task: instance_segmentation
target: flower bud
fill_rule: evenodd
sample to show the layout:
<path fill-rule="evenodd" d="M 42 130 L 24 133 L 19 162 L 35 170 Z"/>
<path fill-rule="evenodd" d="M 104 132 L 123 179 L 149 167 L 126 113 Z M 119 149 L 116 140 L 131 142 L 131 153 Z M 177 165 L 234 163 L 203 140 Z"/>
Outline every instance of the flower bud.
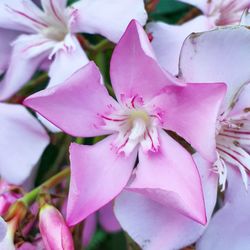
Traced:
<path fill-rule="evenodd" d="M 72 237 L 71 233 L 69 229 L 65 223 L 64 219 L 60 212 L 53 206 L 51 205 L 46 204 L 42 206 L 42 207 L 39 214 L 39 226 L 43 241 L 45 246 L 47 250 L 74 250 L 74 246 Z"/>

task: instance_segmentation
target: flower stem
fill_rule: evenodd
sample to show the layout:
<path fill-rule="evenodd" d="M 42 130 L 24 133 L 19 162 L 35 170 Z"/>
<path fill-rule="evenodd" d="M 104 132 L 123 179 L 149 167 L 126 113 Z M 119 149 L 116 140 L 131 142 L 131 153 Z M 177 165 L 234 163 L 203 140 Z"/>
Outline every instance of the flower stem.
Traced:
<path fill-rule="evenodd" d="M 71 168 L 67 167 L 57 174 L 53 176 L 42 184 L 25 195 L 21 198 L 18 200 L 24 202 L 26 206 L 28 206 L 32 204 L 36 199 L 40 192 L 45 189 L 49 189 L 55 186 L 61 182 L 63 180 L 70 175 L 70 169 Z"/>

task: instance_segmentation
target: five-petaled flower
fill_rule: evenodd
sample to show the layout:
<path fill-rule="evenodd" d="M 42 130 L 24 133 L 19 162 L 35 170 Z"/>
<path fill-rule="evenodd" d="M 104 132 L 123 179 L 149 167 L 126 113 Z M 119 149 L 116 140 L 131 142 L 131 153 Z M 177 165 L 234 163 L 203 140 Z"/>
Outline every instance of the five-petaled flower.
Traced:
<path fill-rule="evenodd" d="M 106 204 L 121 192 L 125 187 L 130 190 L 141 193 L 165 205 L 172 205 L 180 212 L 202 223 L 206 223 L 206 218 L 201 184 L 199 175 L 191 155 L 178 143 L 163 130 L 172 130 L 182 136 L 196 148 L 207 159 L 213 162 L 216 158 L 215 151 L 215 140 L 216 118 L 226 89 L 224 84 L 220 83 L 210 84 L 183 84 L 163 70 L 157 63 L 147 36 L 143 29 L 136 21 L 132 21 L 115 49 L 111 61 L 111 80 L 117 101 L 110 97 L 103 84 L 101 75 L 95 64 L 91 62 L 70 77 L 64 84 L 36 93 L 25 100 L 24 104 L 34 109 L 50 121 L 66 132 L 74 136 L 92 137 L 112 134 L 93 146 L 80 145 L 73 143 L 70 148 L 71 167 L 72 171 L 67 213 L 67 220 L 70 225 L 75 224 Z M 135 168 L 137 157 L 139 162 Z"/>

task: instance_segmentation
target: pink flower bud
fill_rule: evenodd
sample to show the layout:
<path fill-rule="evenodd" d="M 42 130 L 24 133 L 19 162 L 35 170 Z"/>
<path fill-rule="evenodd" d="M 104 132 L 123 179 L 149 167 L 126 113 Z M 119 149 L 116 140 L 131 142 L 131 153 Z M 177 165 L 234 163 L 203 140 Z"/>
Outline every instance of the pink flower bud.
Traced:
<path fill-rule="evenodd" d="M 45 246 L 47 250 L 74 250 L 74 246 L 72 237 L 71 233 L 69 229 L 65 223 L 64 219 L 60 212 L 53 206 L 46 204 L 41 208 L 39 216 L 39 226 L 43 241 Z"/>

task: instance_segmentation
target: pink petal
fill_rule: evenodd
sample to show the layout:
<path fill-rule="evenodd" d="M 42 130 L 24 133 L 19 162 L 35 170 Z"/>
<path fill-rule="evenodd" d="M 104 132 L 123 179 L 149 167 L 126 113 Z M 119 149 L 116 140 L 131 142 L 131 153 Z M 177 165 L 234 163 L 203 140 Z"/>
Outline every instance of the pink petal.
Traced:
<path fill-rule="evenodd" d="M 160 114 L 161 112 L 162 124 L 163 128 L 174 131 L 181 136 L 193 146 L 203 157 L 212 162 L 216 160 L 215 148 L 216 148 L 215 136 L 216 132 L 216 123 L 220 108 L 226 89 L 224 84 L 218 83 L 212 84 L 188 84 L 184 87 L 178 86 L 167 86 L 165 89 L 165 93 L 154 98 L 148 105 L 150 109 L 155 109 L 156 106 Z"/>
<path fill-rule="evenodd" d="M 95 233 L 97 226 L 97 214 L 95 213 L 93 213 L 86 218 L 84 222 L 84 226 L 82 236 L 82 242 L 84 246 L 88 246 L 88 245 L 90 242 Z"/>
<path fill-rule="evenodd" d="M 248 69 L 248 65 L 250 65 L 250 32 L 248 28 L 242 26 L 232 27 L 223 28 L 203 33 L 193 34 L 184 42 L 180 58 L 180 77 L 187 82 L 226 82 L 228 89 L 224 104 L 224 108 L 229 107 L 234 96 L 241 86 L 249 82 L 250 80 L 250 72 Z"/>
<path fill-rule="evenodd" d="M 163 71 L 157 62 L 148 38 L 144 30 L 136 21 L 132 21 L 129 25 L 125 33 L 119 42 L 114 51 L 111 61 L 110 71 L 111 81 L 117 98 L 122 100 L 122 96 L 131 97 L 139 95 L 145 100 L 151 98 L 161 91 L 159 90 L 168 84 L 174 83 L 171 78 L 167 73 Z"/>
<path fill-rule="evenodd" d="M 178 67 L 179 57 L 182 45 L 186 37 L 192 33 L 192 32 L 196 32 L 205 31 L 209 29 L 208 19 L 202 15 L 196 18 L 195 18 L 190 21 L 185 23 L 182 25 L 171 25 L 161 22 L 152 22 L 147 25 L 147 29 L 148 33 L 152 34 L 153 39 L 152 44 L 157 58 L 162 66 L 167 70 L 176 76 L 178 73 Z"/>
<path fill-rule="evenodd" d="M 103 207 L 99 210 L 99 221 L 103 229 L 108 232 L 116 232 L 120 230 L 121 230 L 120 224 L 119 223 L 116 218 L 114 214 L 113 207 L 113 202 L 109 202 L 108 204 Z"/>
<path fill-rule="evenodd" d="M 41 10 L 33 1 L 29 0 L 22 1 L 10 0 L 1 0 L 0 3 L 0 27 L 3 28 L 31 33 L 32 32 L 37 31 L 37 27 L 45 27 L 46 24 L 42 18 L 43 15 Z"/>
<path fill-rule="evenodd" d="M 199 174 L 195 164 L 190 154 L 174 140 L 163 131 L 160 131 L 160 152 L 156 153 L 149 152 L 145 153 L 140 150 L 139 153 L 139 163 L 136 169 L 135 176 L 133 182 L 129 185 L 129 189 L 143 194 L 148 196 L 152 199 L 164 205 L 171 206 L 178 211 L 187 216 L 203 224 L 206 224 L 206 216 L 202 188 Z"/>
<path fill-rule="evenodd" d="M 1 119 L 0 132 L 1 139 L 0 146 L 0 173 L 3 178 L 9 182 L 15 184 L 20 184 L 24 182 L 39 159 L 45 148 L 49 142 L 48 136 L 43 128 L 31 114 L 23 107 L 19 105 L 5 104 L 1 103 L 0 106 Z"/>
<path fill-rule="evenodd" d="M 114 197 L 118 195 L 127 183 L 132 171 L 136 157 L 136 152 L 133 153 L 128 157 L 123 156 L 116 153 L 112 145 L 115 135 L 107 138 L 92 146 L 72 144 L 70 148 L 71 174 L 71 179 L 67 212 L 67 221 L 69 225 L 73 225 L 79 222 L 111 201 Z"/>
<path fill-rule="evenodd" d="M 74 136 L 93 136 L 102 135 L 108 132 L 100 128 L 103 122 L 98 113 L 105 114 L 111 106 L 114 107 L 118 104 L 109 96 L 107 91 L 103 84 L 101 75 L 98 69 L 94 63 L 90 61 L 90 63 L 75 73 L 64 83 L 59 85 L 39 92 L 27 98 L 24 102 L 25 105 L 32 108 L 58 127 L 64 131 Z"/>
<path fill-rule="evenodd" d="M 17 45 L 13 48 L 8 69 L 4 76 L 4 77 L 0 84 L 0 100 L 4 100 L 9 98 L 19 90 L 23 85 L 29 81 L 35 72 L 38 67 L 45 58 L 47 54 L 42 54 L 34 58 L 30 58 L 25 56 L 27 55 L 21 50 L 24 49 Z"/>
<path fill-rule="evenodd" d="M 52 16 L 56 18 L 60 21 L 61 21 L 64 19 L 60 16 L 62 15 L 65 9 L 67 4 L 67 0 L 41 0 L 41 4 L 44 11 Z"/>
<path fill-rule="evenodd" d="M 59 50 L 56 54 L 55 58 L 49 70 L 50 81 L 48 87 L 52 87 L 60 83 L 62 83 L 74 73 L 81 68 L 86 65 L 89 61 L 86 55 L 76 38 L 74 37 L 75 46 L 74 50 L 70 51 Z"/>
<path fill-rule="evenodd" d="M 129 192 L 124 192 L 116 198 L 115 207 L 115 213 L 124 230 L 145 250 L 153 250 L 180 249 L 195 242 L 202 234 L 206 227 L 205 227 L 185 216 L 184 216 L 174 209 L 170 207 L 166 207 L 140 194 Z M 212 172 L 210 164 L 197 155 L 194 156 L 201 176 L 208 218 L 210 218 L 216 202 L 217 190 L 217 175 Z"/>
<path fill-rule="evenodd" d="M 77 2 L 72 6 L 78 9 L 78 14 L 76 26 L 77 32 L 84 32 L 92 34 L 100 34 L 106 37 L 110 40 L 117 43 L 124 32 L 127 26 L 132 19 L 136 19 L 143 26 L 146 22 L 147 18 L 147 14 L 144 7 L 144 0 L 125 0 L 121 1 L 111 0 L 83 0 Z"/>
<path fill-rule="evenodd" d="M 1 74 L 7 69 L 11 56 L 11 45 L 10 45 L 17 36 L 19 33 L 17 32 L 4 29 L 1 29 L 0 27 L 0 35 L 1 33 L 0 42 L 0 53 L 1 57 L 0 66 L 0 74 Z"/>
<path fill-rule="evenodd" d="M 224 249 L 235 250 L 246 250 L 250 249 L 250 237 L 248 227 L 249 229 L 250 217 L 249 211 L 250 209 L 250 195 L 249 191 L 247 192 L 243 184 L 240 174 L 232 168 L 228 168 L 228 189 L 225 195 L 225 206 L 216 213 L 211 221 L 207 230 L 200 240 L 197 245 L 197 250 L 211 250 L 209 249 L 218 250 Z"/>

